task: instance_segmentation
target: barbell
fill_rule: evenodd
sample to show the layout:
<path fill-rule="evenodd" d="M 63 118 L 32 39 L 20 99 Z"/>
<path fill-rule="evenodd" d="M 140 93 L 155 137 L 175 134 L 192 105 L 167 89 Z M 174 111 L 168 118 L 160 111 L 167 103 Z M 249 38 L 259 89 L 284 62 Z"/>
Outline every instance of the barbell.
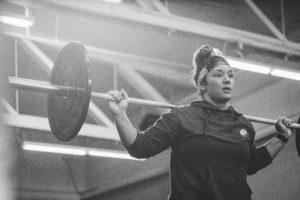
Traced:
<path fill-rule="evenodd" d="M 22 89 L 47 93 L 48 97 L 47 102 L 48 118 L 51 130 L 54 136 L 59 140 L 64 141 L 68 141 L 72 139 L 77 135 L 85 120 L 89 105 L 90 99 L 99 99 L 111 101 L 116 101 L 114 98 L 107 94 L 94 92 L 91 91 L 92 86 L 91 75 L 91 62 L 86 49 L 80 42 L 70 42 L 60 51 L 55 62 L 51 73 L 49 82 L 13 77 L 8 77 L 8 81 L 10 85 L 18 89 Z M 134 98 L 129 98 L 129 103 L 165 108 L 172 108 L 176 107 L 175 105 L 153 101 Z M 296 142 L 298 154 L 300 155 L 300 116 L 298 122 L 299 123 L 292 123 L 290 127 L 292 128 L 296 128 Z M 250 121 L 274 125 L 276 120 L 269 119 L 245 115 Z"/>

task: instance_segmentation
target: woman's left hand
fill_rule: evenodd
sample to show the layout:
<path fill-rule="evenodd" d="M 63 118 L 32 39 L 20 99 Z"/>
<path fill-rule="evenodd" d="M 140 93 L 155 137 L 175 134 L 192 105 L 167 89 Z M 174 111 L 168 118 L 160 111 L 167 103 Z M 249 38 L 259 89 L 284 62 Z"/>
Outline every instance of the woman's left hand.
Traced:
<path fill-rule="evenodd" d="M 279 117 L 277 120 L 276 124 L 275 125 L 276 131 L 283 136 L 288 139 L 291 137 L 292 133 L 290 126 L 291 126 L 292 122 L 292 120 L 286 117 Z"/>

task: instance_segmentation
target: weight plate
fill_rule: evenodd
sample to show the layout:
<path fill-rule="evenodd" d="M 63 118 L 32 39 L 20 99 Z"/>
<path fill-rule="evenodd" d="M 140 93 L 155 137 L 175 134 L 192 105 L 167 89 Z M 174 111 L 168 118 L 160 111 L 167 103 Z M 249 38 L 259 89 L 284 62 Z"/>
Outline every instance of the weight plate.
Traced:
<path fill-rule="evenodd" d="M 91 86 L 90 71 L 91 63 L 86 48 L 80 43 L 76 42 L 72 42 L 63 47 L 63 48 L 58 55 L 51 73 L 50 82 L 54 84 L 73 87 L 76 88 L 82 88 L 85 90 L 77 95 L 71 94 L 66 95 L 52 94 L 48 94 L 48 118 L 51 130 L 53 134 L 58 140 L 65 141 L 69 141 L 77 135 L 85 120 L 88 109 L 91 96 Z"/>

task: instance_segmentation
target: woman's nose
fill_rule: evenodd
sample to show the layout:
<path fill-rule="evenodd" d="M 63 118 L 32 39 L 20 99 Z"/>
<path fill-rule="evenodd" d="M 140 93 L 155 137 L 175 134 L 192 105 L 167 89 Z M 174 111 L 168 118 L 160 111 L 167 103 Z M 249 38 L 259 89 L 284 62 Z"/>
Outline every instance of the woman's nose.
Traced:
<path fill-rule="evenodd" d="M 232 83 L 231 82 L 231 80 L 229 76 L 228 75 L 224 75 L 223 83 L 228 84 Z"/>

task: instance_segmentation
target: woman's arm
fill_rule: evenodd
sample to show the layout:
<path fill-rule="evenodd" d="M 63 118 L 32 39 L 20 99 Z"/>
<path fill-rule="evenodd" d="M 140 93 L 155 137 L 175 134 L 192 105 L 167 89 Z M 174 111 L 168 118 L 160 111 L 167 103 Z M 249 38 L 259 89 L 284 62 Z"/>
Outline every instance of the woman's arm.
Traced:
<path fill-rule="evenodd" d="M 126 112 L 128 105 L 128 96 L 126 92 L 122 89 L 121 91 L 111 91 L 107 93 L 117 100 L 115 101 L 117 102 L 109 101 L 109 108 L 113 115 L 119 135 L 121 140 L 124 147 L 128 147 L 133 144 L 137 136 L 137 131 L 133 126 L 126 113 Z"/>
<path fill-rule="evenodd" d="M 142 132 L 139 131 L 134 128 L 126 113 L 126 110 L 128 106 L 128 98 L 127 93 L 123 90 L 119 91 L 110 91 L 108 94 L 115 98 L 117 102 L 109 102 L 109 108 L 113 115 L 115 120 L 119 135 L 124 146 L 130 154 L 132 156 L 138 158 L 148 158 L 157 154 L 168 148 L 176 138 L 178 125 L 177 120 L 177 116 L 176 111 L 172 110 L 166 113 L 162 114 L 160 118 L 150 127 L 146 130 Z"/>
<path fill-rule="evenodd" d="M 278 137 L 274 137 L 266 146 L 267 149 L 272 159 L 274 159 L 276 156 L 282 149 L 285 145 L 287 141 L 291 136 L 291 129 L 288 127 L 291 125 L 292 121 L 289 119 L 285 117 L 280 117 L 277 121 L 275 126 L 278 133 Z"/>
<path fill-rule="evenodd" d="M 276 125 L 276 129 L 281 136 L 285 138 L 286 139 L 280 139 L 276 137 L 271 140 L 270 142 L 265 145 L 261 147 L 256 149 L 254 142 L 251 147 L 250 159 L 247 174 L 250 175 L 255 174 L 258 170 L 262 169 L 270 164 L 275 157 L 285 145 L 285 142 L 282 140 L 287 140 L 291 137 L 291 131 L 288 127 L 292 121 L 284 117 L 282 117 L 277 120 Z"/>

